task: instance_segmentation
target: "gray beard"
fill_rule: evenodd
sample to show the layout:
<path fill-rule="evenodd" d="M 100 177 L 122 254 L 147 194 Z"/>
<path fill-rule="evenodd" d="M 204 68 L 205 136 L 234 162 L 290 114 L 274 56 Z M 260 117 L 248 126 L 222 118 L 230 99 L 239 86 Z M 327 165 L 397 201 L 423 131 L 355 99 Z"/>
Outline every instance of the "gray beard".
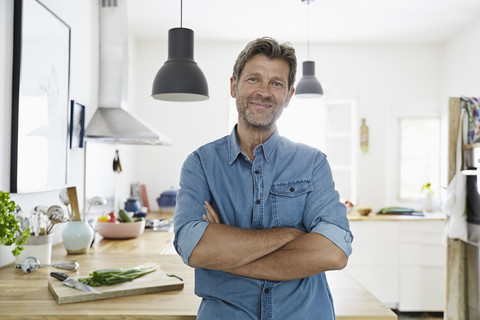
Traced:
<path fill-rule="evenodd" d="M 271 114 L 268 118 L 258 119 L 250 112 L 249 108 L 248 110 L 247 108 L 243 114 L 243 118 L 248 125 L 254 128 L 260 129 L 263 128 L 268 128 L 275 124 L 276 120 L 279 118 L 280 114 Z"/>

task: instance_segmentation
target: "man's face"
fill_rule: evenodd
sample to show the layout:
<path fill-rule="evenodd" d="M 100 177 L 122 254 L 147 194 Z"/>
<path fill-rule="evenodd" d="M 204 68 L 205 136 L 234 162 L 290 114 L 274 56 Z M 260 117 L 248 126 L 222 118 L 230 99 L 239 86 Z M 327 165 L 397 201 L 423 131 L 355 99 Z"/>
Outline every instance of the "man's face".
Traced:
<path fill-rule="evenodd" d="M 263 55 L 259 54 L 250 59 L 246 64 L 240 75 L 238 80 L 231 78 L 231 96 L 236 99 L 236 104 L 239 115 L 238 121 L 247 127 L 252 127 L 258 129 L 271 129 L 275 127 L 276 120 L 279 118 L 283 110 L 288 104 L 293 94 L 294 89 L 288 90 L 288 84 L 289 66 L 283 59 L 270 59 Z"/>

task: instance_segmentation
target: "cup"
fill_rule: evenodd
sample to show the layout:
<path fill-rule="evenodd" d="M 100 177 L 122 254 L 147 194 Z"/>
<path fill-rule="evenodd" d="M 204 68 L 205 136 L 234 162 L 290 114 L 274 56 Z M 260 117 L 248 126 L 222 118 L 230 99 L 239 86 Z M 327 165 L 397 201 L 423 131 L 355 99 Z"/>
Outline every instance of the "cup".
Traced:
<path fill-rule="evenodd" d="M 52 244 L 52 234 L 48 234 L 46 235 L 41 235 L 37 236 L 31 235 L 23 245 L 24 248 L 16 258 L 16 263 L 18 264 L 23 262 L 26 257 L 32 256 L 37 258 L 41 264 L 51 264 Z"/>
<path fill-rule="evenodd" d="M 68 221 L 62 233 L 62 238 L 64 246 L 68 254 L 82 254 L 86 253 L 90 246 L 93 240 L 94 235 L 94 231 L 90 225 L 87 221 Z"/>

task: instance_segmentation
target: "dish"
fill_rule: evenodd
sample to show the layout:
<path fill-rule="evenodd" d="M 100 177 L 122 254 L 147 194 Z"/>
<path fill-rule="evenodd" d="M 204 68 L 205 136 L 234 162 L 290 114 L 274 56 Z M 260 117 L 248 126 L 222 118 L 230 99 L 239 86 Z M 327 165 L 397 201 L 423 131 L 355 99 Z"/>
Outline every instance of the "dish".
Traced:
<path fill-rule="evenodd" d="M 356 211 L 360 213 L 360 215 L 365 216 L 369 215 L 372 210 L 372 208 L 370 207 L 358 207 Z"/>
<path fill-rule="evenodd" d="M 99 234 L 108 239 L 126 239 L 135 238 L 139 236 L 144 233 L 145 227 L 145 221 L 143 218 L 141 221 L 133 222 L 118 223 L 106 222 L 97 222 L 96 228 Z"/>

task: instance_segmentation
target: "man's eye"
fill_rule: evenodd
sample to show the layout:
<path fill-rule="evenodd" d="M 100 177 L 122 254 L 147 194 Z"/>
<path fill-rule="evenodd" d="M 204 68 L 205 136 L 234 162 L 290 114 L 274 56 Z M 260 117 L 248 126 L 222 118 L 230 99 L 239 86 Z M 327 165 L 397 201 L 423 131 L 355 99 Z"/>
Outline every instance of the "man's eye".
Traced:
<path fill-rule="evenodd" d="M 274 81 L 273 86 L 277 87 L 281 87 L 282 85 L 283 84 L 279 82 L 275 82 Z"/>
<path fill-rule="evenodd" d="M 253 82 L 258 82 L 258 79 L 254 77 L 250 77 L 252 78 L 248 78 L 248 81 Z"/>

